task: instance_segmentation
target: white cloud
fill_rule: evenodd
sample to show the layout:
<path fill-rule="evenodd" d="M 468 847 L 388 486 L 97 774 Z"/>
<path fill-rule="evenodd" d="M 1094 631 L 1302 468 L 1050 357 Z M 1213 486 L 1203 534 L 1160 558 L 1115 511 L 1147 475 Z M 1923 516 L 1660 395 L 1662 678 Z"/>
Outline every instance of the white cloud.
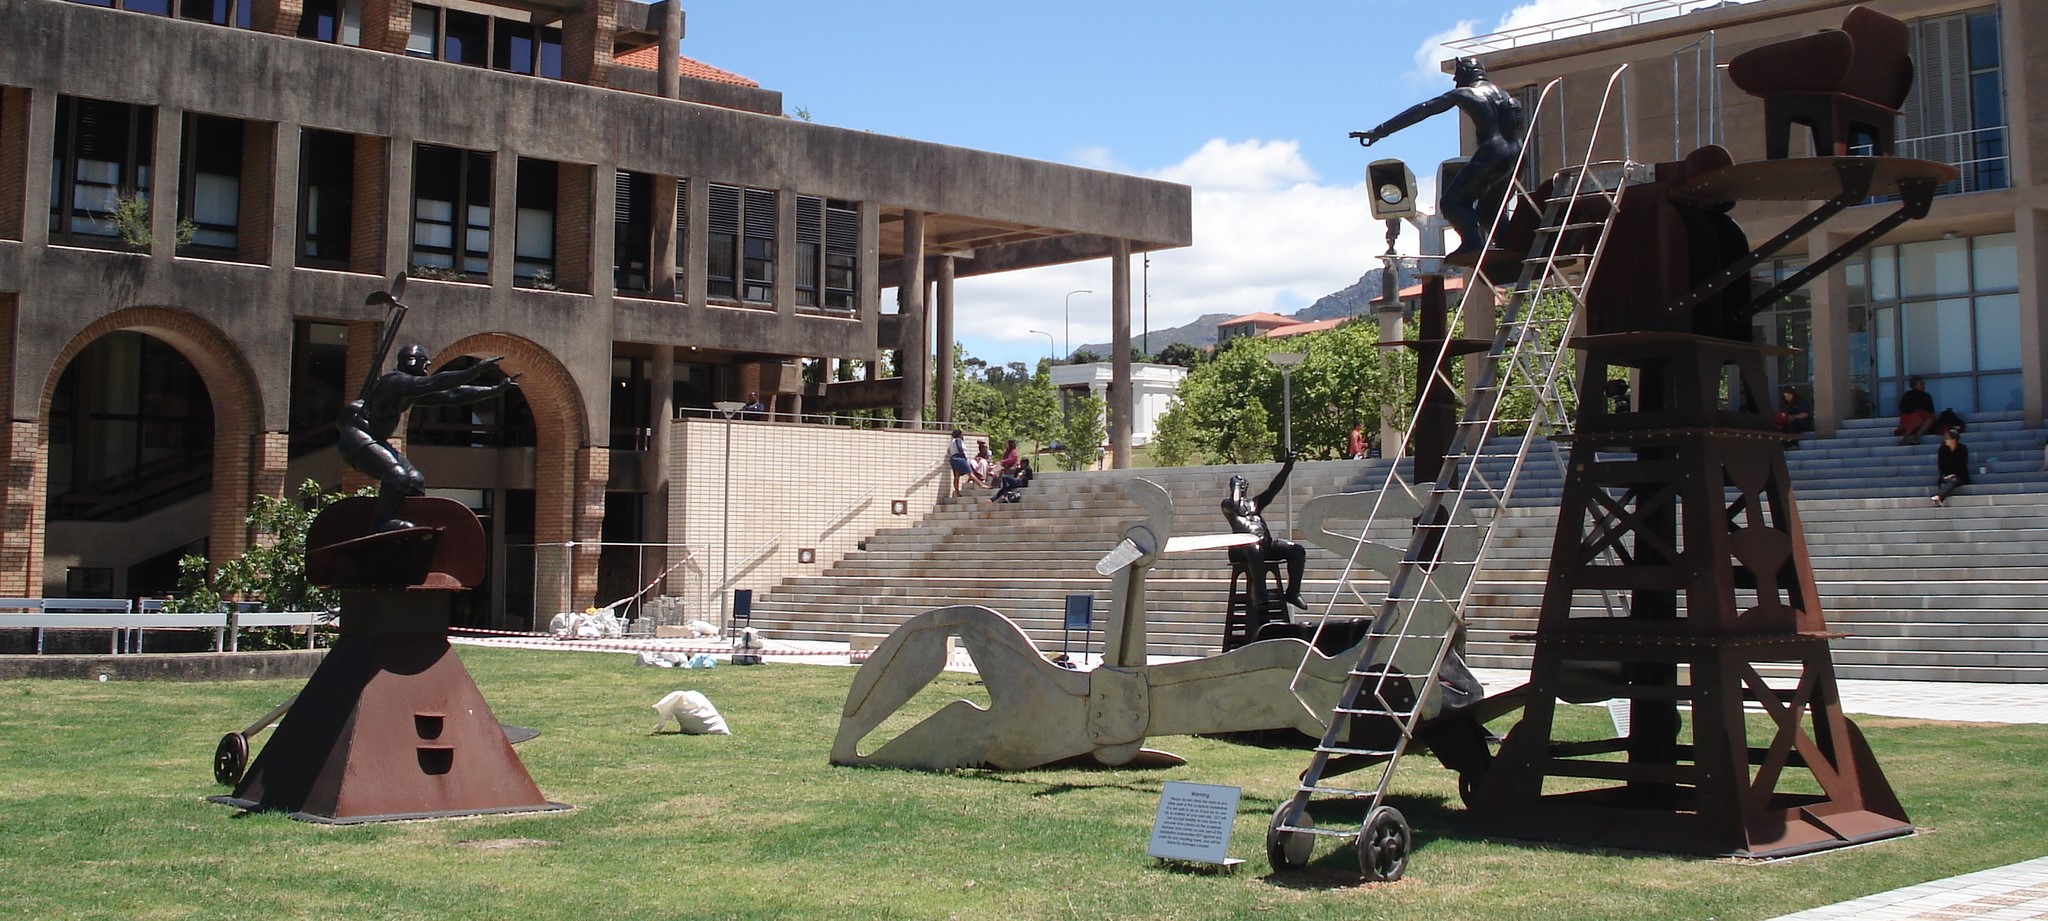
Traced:
<path fill-rule="evenodd" d="M 1384 250 L 1384 227 L 1370 218 L 1363 181 L 1324 183 L 1300 155 L 1298 142 L 1212 139 L 1185 159 L 1147 175 L 1191 185 L 1194 245 L 1150 254 L 1150 327 L 1155 330 L 1180 326 L 1206 313 L 1291 312 L 1350 284 L 1380 264 L 1375 256 Z M 956 329 L 972 354 L 998 363 L 1043 355 L 1047 344 L 1028 330 L 1048 331 L 1057 340 L 1054 351 L 1066 354 L 1066 292 L 1082 288 L 1093 293 L 1073 295 L 1071 342 L 1075 346 L 1110 341 L 1110 269 L 1106 261 L 1093 261 L 961 280 L 957 290 Z M 1141 335 L 1147 284 L 1142 259 L 1132 260 L 1132 335 Z M 1412 234 L 1402 248 L 1412 252 Z"/>

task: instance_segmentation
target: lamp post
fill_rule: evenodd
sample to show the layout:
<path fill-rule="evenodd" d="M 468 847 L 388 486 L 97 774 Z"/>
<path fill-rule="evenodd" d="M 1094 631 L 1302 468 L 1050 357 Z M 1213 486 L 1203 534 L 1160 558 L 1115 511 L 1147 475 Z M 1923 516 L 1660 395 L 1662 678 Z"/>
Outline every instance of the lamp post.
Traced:
<path fill-rule="evenodd" d="M 712 406 L 725 418 L 721 537 L 720 547 L 721 565 L 721 576 L 718 591 L 721 631 L 728 630 L 730 626 L 728 606 L 730 570 L 730 491 L 732 422 L 736 414 L 746 405 L 737 401 L 715 401 Z"/>
<path fill-rule="evenodd" d="M 1283 377 L 1283 450 L 1291 456 L 1293 449 L 1291 431 L 1291 371 L 1305 360 L 1306 352 L 1289 352 L 1269 352 L 1266 357 L 1278 367 Z M 1295 518 L 1292 497 L 1292 481 L 1286 487 L 1289 538 L 1293 538 L 1295 531 Z"/>
<path fill-rule="evenodd" d="M 1029 333 L 1045 336 L 1048 340 L 1048 354 L 1049 362 L 1053 363 L 1057 363 L 1056 348 L 1056 341 L 1050 332 L 1035 330 L 1028 330 Z"/>
<path fill-rule="evenodd" d="M 1074 353 L 1071 344 L 1071 297 L 1077 294 L 1093 294 L 1092 290 L 1086 289 L 1077 289 L 1067 293 L 1065 297 L 1065 326 L 1064 333 L 1066 350 L 1070 361 Z"/>

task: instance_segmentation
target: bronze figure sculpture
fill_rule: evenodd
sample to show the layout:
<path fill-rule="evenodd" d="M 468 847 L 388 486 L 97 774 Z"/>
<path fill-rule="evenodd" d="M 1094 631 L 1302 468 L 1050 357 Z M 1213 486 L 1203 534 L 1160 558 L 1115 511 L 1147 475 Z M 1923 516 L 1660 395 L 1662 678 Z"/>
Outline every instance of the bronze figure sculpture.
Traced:
<path fill-rule="evenodd" d="M 397 517 L 400 502 L 404 497 L 423 495 L 425 480 L 419 471 L 388 440 L 406 411 L 416 405 L 448 406 L 479 402 L 517 385 L 517 374 L 490 386 L 471 383 L 496 365 L 498 358 L 484 359 L 468 368 L 428 373 L 429 356 L 424 347 L 414 344 L 401 351 L 396 368 L 374 379 L 365 387 L 362 398 L 347 405 L 338 423 L 341 456 L 350 467 L 380 482 L 372 527 L 376 533 L 410 528 L 413 524 Z"/>
<path fill-rule="evenodd" d="M 1300 596 L 1299 590 L 1307 553 L 1299 543 L 1272 535 L 1261 512 L 1282 490 L 1297 458 L 1291 451 L 1281 469 L 1263 491 L 1255 497 L 1247 497 L 1248 480 L 1235 474 L 1229 478 L 1229 495 L 1220 503 L 1234 533 L 1254 535 L 1256 542 L 1232 547 L 1228 551 L 1233 562 L 1240 566 L 1246 574 L 1253 610 L 1264 611 L 1269 602 L 1263 567 L 1268 562 L 1286 562 L 1288 570 L 1284 601 L 1305 611 L 1307 607 Z"/>
<path fill-rule="evenodd" d="M 1435 115 L 1457 108 L 1471 121 L 1477 140 L 1467 163 L 1439 193 L 1440 211 L 1460 236 L 1460 247 L 1445 257 L 1452 264 L 1475 265 L 1484 248 L 1487 234 L 1482 221 L 1498 212 L 1506 184 L 1521 153 L 1525 126 L 1522 106 L 1513 97 L 1490 82 L 1482 65 L 1474 58 L 1459 58 L 1455 66 L 1455 88 L 1406 110 L 1370 130 L 1350 134 L 1366 146 Z"/>

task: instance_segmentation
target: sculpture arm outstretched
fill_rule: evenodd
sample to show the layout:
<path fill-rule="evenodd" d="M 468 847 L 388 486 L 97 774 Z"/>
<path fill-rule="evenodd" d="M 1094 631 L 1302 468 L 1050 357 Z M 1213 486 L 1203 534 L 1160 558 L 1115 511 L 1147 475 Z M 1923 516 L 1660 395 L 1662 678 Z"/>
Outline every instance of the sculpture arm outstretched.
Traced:
<path fill-rule="evenodd" d="M 1298 457 L 1298 452 L 1291 451 L 1287 455 L 1282 468 L 1264 490 L 1253 499 L 1253 505 L 1262 511 L 1275 498 L 1279 495 L 1287 480 Z"/>
<path fill-rule="evenodd" d="M 1456 106 L 1455 95 L 1457 91 L 1453 90 L 1413 106 L 1368 131 L 1354 134 L 1366 146 L 1433 116 L 1450 110 Z"/>

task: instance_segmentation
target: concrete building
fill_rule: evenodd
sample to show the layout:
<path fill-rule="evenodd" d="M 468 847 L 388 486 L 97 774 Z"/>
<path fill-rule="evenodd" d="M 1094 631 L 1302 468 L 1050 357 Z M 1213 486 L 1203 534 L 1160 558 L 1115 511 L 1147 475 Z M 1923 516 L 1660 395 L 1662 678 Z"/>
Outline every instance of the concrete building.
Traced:
<path fill-rule="evenodd" d="M 1896 127 L 1897 154 L 1955 164 L 1962 176 L 1941 190 L 1927 219 L 1910 222 L 1753 320 L 1757 340 L 1800 350 L 1772 361 L 1773 388 L 1788 383 L 1810 397 L 1821 434 L 1832 434 L 1844 419 L 1891 416 L 1906 379 L 1923 375 L 1936 403 L 1963 414 L 2020 411 L 2028 426 L 2040 426 L 2048 403 L 2048 95 L 2048 7 L 2031 0 L 1862 0 L 1863 4 L 1909 23 L 1917 80 Z M 1704 143 L 1721 143 L 1738 162 L 1764 158 L 1763 102 L 1734 88 L 1718 65 L 1749 48 L 1841 25 L 1854 0 L 1769 0 L 1709 6 L 1675 0 L 1635 4 L 1630 9 L 1451 43 L 1452 53 L 1479 55 L 1494 82 L 1533 103 L 1542 84 L 1562 77 L 1562 91 L 1533 133 L 1534 172 L 1544 174 L 1583 156 L 1602 90 L 1617 67 L 1625 64 L 1626 119 L 1614 114 L 1594 151 L 1595 158 L 1674 159 Z M 1797 245 L 1803 253 L 1759 266 L 1758 281 L 1780 280 L 1896 207 L 1881 201 L 1849 209 Z M 1812 206 L 1788 203 L 1744 203 L 1734 214 L 1753 242 L 1775 235 Z M 1792 155 L 1806 154 L 1808 140 L 1795 130 Z"/>
<path fill-rule="evenodd" d="M 330 422 L 368 373 L 387 310 L 364 300 L 399 271 L 412 273 L 402 340 L 427 344 L 437 367 L 500 354 L 522 387 L 498 402 L 412 416 L 407 448 L 435 486 L 480 510 L 494 545 L 488 622 L 523 625 L 534 611 L 601 601 L 602 542 L 666 545 L 706 531 L 676 495 L 698 491 L 721 452 L 687 450 L 678 419 L 758 392 L 772 417 L 732 423 L 776 427 L 763 456 L 793 458 L 829 430 L 785 421 L 822 409 L 889 406 L 909 425 L 948 418 L 954 278 L 1086 260 L 1101 262 L 1116 329 L 1129 330 L 1130 254 L 1190 243 L 1190 190 L 1178 185 L 786 119 L 779 93 L 681 57 L 682 9 L 622 0 L 85 0 L 6 0 L 0 13 L 0 403 L 10 411 L 0 434 L 0 596 L 156 593 L 168 587 L 177 555 L 195 550 L 222 560 L 249 544 L 242 518 L 252 499 L 308 477 L 337 482 Z M 873 360 L 896 349 L 902 378 L 824 384 L 834 360 Z M 506 547 L 560 547 L 563 563 L 547 585 Z M 851 509 L 786 540 L 791 554 L 849 530 Z M 928 487 L 915 469 L 880 495 L 893 501 Z M 782 488 L 758 463 L 746 472 L 754 490 Z"/>

